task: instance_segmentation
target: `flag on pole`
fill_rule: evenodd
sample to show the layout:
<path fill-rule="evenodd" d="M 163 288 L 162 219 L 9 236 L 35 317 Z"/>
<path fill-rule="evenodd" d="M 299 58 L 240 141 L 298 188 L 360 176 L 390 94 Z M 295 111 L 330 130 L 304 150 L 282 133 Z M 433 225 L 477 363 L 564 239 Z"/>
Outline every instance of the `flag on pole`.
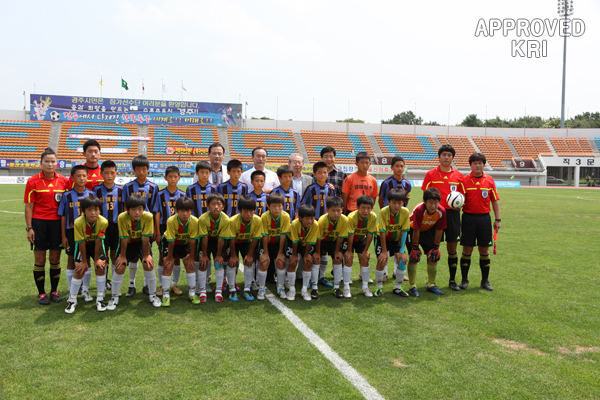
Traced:
<path fill-rule="evenodd" d="M 187 92 L 187 90 L 184 85 L 182 80 L 182 90 L 186 92 Z"/>
<path fill-rule="evenodd" d="M 102 76 L 101 79 L 98 83 L 100 84 L 98 85 L 104 86 L 105 84 L 103 82 Z"/>
<path fill-rule="evenodd" d="M 166 93 L 167 93 L 168 89 L 168 86 L 165 84 L 163 84 L 163 92 Z"/>
<path fill-rule="evenodd" d="M 142 94 L 145 94 L 145 88 L 143 78 L 142 81 Z"/>
<path fill-rule="evenodd" d="M 121 79 L 122 83 L 121 81 L 122 88 L 125 88 L 123 89 L 128 90 L 128 86 L 127 82 L 123 79 Z"/>

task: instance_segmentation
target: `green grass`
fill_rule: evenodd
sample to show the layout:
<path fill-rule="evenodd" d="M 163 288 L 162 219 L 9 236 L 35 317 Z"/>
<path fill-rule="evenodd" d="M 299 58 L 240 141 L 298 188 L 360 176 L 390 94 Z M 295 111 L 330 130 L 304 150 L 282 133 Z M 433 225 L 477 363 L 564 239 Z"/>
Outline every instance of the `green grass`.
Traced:
<path fill-rule="evenodd" d="M 470 290 L 452 293 L 447 287 L 448 273 L 444 249 L 438 272 L 438 284 L 445 294 L 441 297 L 425 292 L 426 270 L 421 262 L 417 283 L 422 297 L 405 299 L 392 295 L 393 281 L 386 282 L 382 299 L 367 299 L 359 294 L 358 267 L 353 274 L 352 300 L 339 300 L 322 290 L 319 301 L 305 302 L 300 298 L 285 304 L 386 398 L 598 398 L 600 391 L 600 302 L 599 287 L 600 190 L 524 189 L 501 189 L 502 228 L 499 234 L 498 255 L 492 257 L 490 280 L 496 290 L 489 293 L 478 288 L 480 274 L 476 254 L 473 258 Z M 173 297 L 170 309 L 154 309 L 141 292 L 132 300 L 123 297 L 116 312 L 97 313 L 94 304 L 79 303 L 75 315 L 64 314 L 65 302 L 44 307 L 38 305 L 32 276 L 33 256 L 26 241 L 23 215 L 0 213 L 0 313 L 3 323 L 0 336 L 0 398 L 108 398 L 359 399 L 362 395 L 268 301 L 213 303 L 192 306 L 184 297 Z M 21 212 L 24 186 L 2 185 L 0 193 L 0 210 Z M 410 206 L 415 206 L 421 193 L 417 188 Z M 67 295 L 64 272 L 59 291 Z M 138 272 L 138 289 L 144 275 Z M 186 287 L 184 273 L 179 286 Z"/>

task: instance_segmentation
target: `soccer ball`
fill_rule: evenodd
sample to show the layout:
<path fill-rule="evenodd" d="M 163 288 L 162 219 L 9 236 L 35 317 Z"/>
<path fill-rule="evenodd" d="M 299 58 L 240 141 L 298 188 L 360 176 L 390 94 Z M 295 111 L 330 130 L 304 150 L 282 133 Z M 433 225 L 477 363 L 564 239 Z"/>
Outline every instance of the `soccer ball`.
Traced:
<path fill-rule="evenodd" d="M 60 120 L 60 113 L 56 111 L 52 111 L 50 114 L 50 117 L 52 121 L 56 121 Z"/>
<path fill-rule="evenodd" d="M 222 124 L 220 123 L 216 126 L 221 127 L 222 127 Z"/>
<path fill-rule="evenodd" d="M 453 209 L 459 209 L 463 207 L 465 200 L 463 194 L 459 192 L 455 191 L 453 191 L 448 195 L 446 200 L 449 207 Z"/>

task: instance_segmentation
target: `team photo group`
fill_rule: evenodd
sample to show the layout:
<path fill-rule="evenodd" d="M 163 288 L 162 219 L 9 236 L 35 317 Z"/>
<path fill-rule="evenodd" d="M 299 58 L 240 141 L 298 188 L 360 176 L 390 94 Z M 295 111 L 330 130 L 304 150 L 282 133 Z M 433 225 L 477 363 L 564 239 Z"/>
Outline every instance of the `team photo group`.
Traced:
<path fill-rule="evenodd" d="M 41 155 L 41 171 L 28 179 L 24 196 L 27 237 L 34 254 L 33 273 L 40 305 L 62 302 L 58 287 L 62 272 L 60 257 L 64 249 L 68 258 L 66 272 L 68 291 L 65 313 L 74 313 L 79 298 L 86 302 L 94 302 L 89 286 L 94 272 L 96 285 L 96 307 L 98 311 L 115 310 L 118 306 L 127 271 L 129 283 L 124 295 L 131 298 L 137 294 L 136 277 L 140 261 L 144 277 L 143 292 L 154 307 L 170 307 L 172 295 L 183 296 L 179 281 L 183 267 L 187 285 L 187 295 L 192 304 L 205 303 L 214 291 L 214 301 L 264 300 L 268 292 L 267 284 L 275 285 L 278 298 L 294 301 L 297 286 L 304 301 L 318 300 L 325 289 L 339 299 L 351 298 L 352 271 L 356 260 L 362 295 L 370 298 L 383 296 L 383 285 L 388 279 L 388 263 L 393 260 L 394 295 L 401 297 L 420 297 L 417 287 L 417 269 L 422 257 L 427 267 L 426 291 L 434 295 L 444 295 L 436 283 L 437 265 L 441 257 L 440 243 L 446 242 L 450 290 L 468 290 L 472 252 L 476 246 L 481 274 L 480 288 L 490 291 L 490 252 L 494 233 L 501 228 L 499 198 L 493 178 L 484 173 L 487 158 L 480 152 L 469 156 L 470 173 L 464 175 L 452 166 L 456 150 L 447 144 L 438 149 L 439 166 L 427 172 L 422 185 L 423 195 L 418 204 L 409 207 L 412 183 L 405 179 L 405 160 L 398 155 L 391 160 L 392 175 L 380 184 L 369 173 L 372 156 L 365 152 L 355 154 L 356 172 L 349 175 L 335 167 L 336 150 L 328 145 L 320 151 L 321 160 L 313 164 L 311 175 L 303 174 L 304 158 L 296 152 L 275 172 L 266 168 L 268 153 L 262 146 L 252 150 L 253 167 L 245 171 L 242 161 L 233 158 L 224 165 L 225 149 L 219 142 L 209 146 L 207 159 L 196 162 L 193 183 L 185 191 L 179 188 L 180 170 L 175 166 L 168 166 L 163 174 L 167 185 L 163 190 L 147 178 L 150 165 L 145 155 L 136 156 L 131 162 L 135 179 L 121 186 L 116 183 L 118 171 L 114 161 L 101 159 L 101 146 L 95 139 L 83 143 L 84 164 L 73 166 L 69 178 L 57 173 L 57 154 L 49 147 Z M 374 248 L 375 280 L 371 280 L 371 244 Z M 46 263 L 49 267 L 50 295 L 46 293 Z M 238 272 L 243 276 L 243 288 L 237 285 Z M 330 280 L 326 276 L 328 265 L 332 265 Z M 159 256 L 155 266 L 153 244 Z M 460 266 L 460 280 L 457 284 L 457 271 Z M 408 290 L 401 288 L 406 279 Z"/>

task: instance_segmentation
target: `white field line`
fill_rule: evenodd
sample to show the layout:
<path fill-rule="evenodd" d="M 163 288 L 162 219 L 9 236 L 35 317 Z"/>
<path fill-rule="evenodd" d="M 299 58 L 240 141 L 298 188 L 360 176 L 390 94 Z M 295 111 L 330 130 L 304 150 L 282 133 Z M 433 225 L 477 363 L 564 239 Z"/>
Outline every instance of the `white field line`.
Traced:
<path fill-rule="evenodd" d="M 578 199 L 585 200 L 596 201 L 600 200 L 600 199 L 592 199 L 588 198 L 576 197 Z"/>
<path fill-rule="evenodd" d="M 24 212 L 15 212 L 0 210 L 0 212 L 4 213 L 15 214 L 24 214 Z"/>
<path fill-rule="evenodd" d="M 4 202 L 19 201 L 23 199 L 11 199 L 9 200 L 0 200 L 0 202 Z"/>

